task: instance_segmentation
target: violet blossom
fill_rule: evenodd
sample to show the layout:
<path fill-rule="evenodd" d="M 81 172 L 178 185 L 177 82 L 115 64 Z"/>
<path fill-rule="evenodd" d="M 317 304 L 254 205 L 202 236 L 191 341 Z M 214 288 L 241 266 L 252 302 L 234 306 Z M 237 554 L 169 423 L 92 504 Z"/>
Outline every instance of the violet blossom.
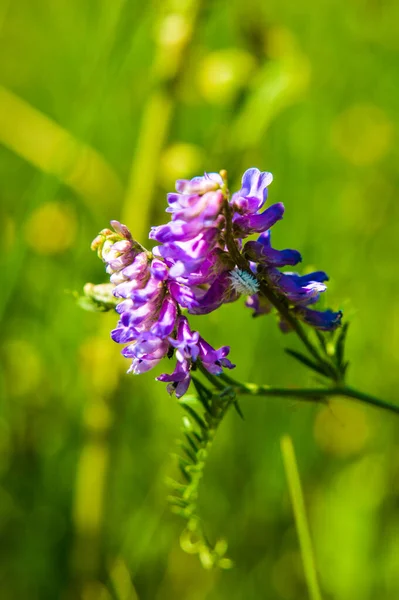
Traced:
<path fill-rule="evenodd" d="M 244 173 L 240 190 L 229 196 L 225 172 L 215 173 L 176 182 L 176 192 L 168 194 L 166 211 L 172 217 L 168 223 L 152 228 L 149 237 L 159 243 L 150 253 L 135 241 L 127 227 L 116 221 L 111 221 L 114 231 L 105 228 L 91 245 L 106 264 L 117 305 L 116 310 L 120 318 L 111 336 L 118 343 L 127 345 L 121 352 L 132 361 L 129 371 L 138 374 L 153 369 L 165 356 L 177 358 L 175 368 L 171 374 L 162 374 L 156 379 L 168 383 L 168 390 L 180 397 L 188 390 L 192 372 L 200 363 L 209 373 L 217 375 L 225 368 L 235 367 L 227 358 L 230 348 L 226 345 L 216 350 L 195 331 L 191 330 L 187 317 L 181 313 L 185 310 L 190 314 L 207 314 L 243 295 L 248 296 L 246 304 L 258 316 L 272 311 L 270 298 L 276 297 L 297 318 L 317 329 L 332 330 L 340 325 L 342 313 L 310 309 L 326 289 L 327 275 L 321 271 L 305 275 L 279 270 L 284 267 L 297 265 L 301 260 L 300 252 L 292 249 L 277 250 L 272 247 L 270 230 L 284 215 L 284 204 L 277 203 L 265 208 L 269 186 L 273 179 L 270 173 L 251 168 Z M 272 296 L 262 294 L 262 286 L 267 286 Z M 257 240 L 245 240 L 255 233 L 259 233 Z M 289 329 L 287 322 L 282 321 L 283 330 Z"/>
<path fill-rule="evenodd" d="M 117 326 L 111 333 L 112 339 L 118 343 L 127 344 L 121 353 L 133 361 L 128 371 L 138 375 L 152 369 L 164 358 L 174 352 L 177 360 L 175 371 L 171 375 L 163 374 L 157 380 L 169 382 L 168 389 L 179 397 L 187 390 L 191 379 L 191 371 L 197 360 L 201 361 L 205 369 L 212 373 L 221 373 L 222 367 L 233 368 L 232 364 L 226 357 L 230 349 L 225 346 L 216 351 L 195 332 L 191 332 L 186 318 L 180 315 L 181 307 L 188 303 L 193 307 L 196 301 L 190 288 L 172 278 L 166 261 L 136 247 L 127 228 L 113 220 L 114 231 L 104 229 L 92 244 L 107 265 L 107 272 L 111 274 L 111 280 L 114 284 L 113 295 L 120 300 L 116 307 L 116 311 L 120 316 Z"/>

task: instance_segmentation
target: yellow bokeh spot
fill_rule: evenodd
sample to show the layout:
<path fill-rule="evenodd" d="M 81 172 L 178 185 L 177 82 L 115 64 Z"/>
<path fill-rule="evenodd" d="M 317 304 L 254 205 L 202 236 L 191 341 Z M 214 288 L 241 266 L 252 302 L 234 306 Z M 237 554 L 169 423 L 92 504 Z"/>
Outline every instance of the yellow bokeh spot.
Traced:
<path fill-rule="evenodd" d="M 40 355 L 35 347 L 28 341 L 21 339 L 12 339 L 5 342 L 3 349 L 5 360 L 5 373 L 8 391 L 11 396 L 20 397 L 33 392 L 37 389 L 42 379 L 43 373 L 43 367 Z"/>
<path fill-rule="evenodd" d="M 175 143 L 166 149 L 161 157 L 160 172 L 160 177 L 166 189 L 174 185 L 175 179 L 192 177 L 192 175 L 201 171 L 203 160 L 203 153 L 201 148 L 192 144 L 180 143 Z"/>
<path fill-rule="evenodd" d="M 39 254 L 46 255 L 50 255 L 62 253 L 71 247 L 75 241 L 76 229 L 76 217 L 71 207 L 60 202 L 53 201 L 44 204 L 38 207 L 30 216 L 25 225 L 25 238 L 28 245 Z"/>
<path fill-rule="evenodd" d="M 357 405 L 342 401 L 335 400 L 319 412 L 314 423 L 314 436 L 317 443 L 324 451 L 335 456 L 346 457 L 356 454 L 364 448 L 371 435 L 369 422 L 363 408 Z"/>
<path fill-rule="evenodd" d="M 85 422 L 87 427 L 93 432 L 101 433 L 107 431 L 111 425 L 113 420 L 111 411 L 103 400 L 99 396 L 96 401 L 92 401 L 87 407 L 85 414 Z"/>
<path fill-rule="evenodd" d="M 174 13 L 166 16 L 161 22 L 158 33 L 158 41 L 160 45 L 167 48 L 185 45 L 190 34 L 190 23 L 182 14 Z"/>
<path fill-rule="evenodd" d="M 109 453 L 106 445 L 99 441 L 93 441 L 88 443 L 84 446 L 80 456 L 77 468 L 77 474 L 73 513 L 75 525 L 81 533 L 94 534 L 98 531 L 102 520 L 105 485 L 105 479 L 108 468 L 109 458 Z"/>
<path fill-rule="evenodd" d="M 331 137 L 333 145 L 338 152 L 347 160 L 352 164 L 360 166 L 366 165 L 370 165 L 379 161 L 385 156 L 391 147 L 393 135 L 393 128 L 391 123 L 385 113 L 378 106 L 363 104 L 358 104 L 348 108 L 338 116 L 332 124 L 331 133 Z"/>
<path fill-rule="evenodd" d="M 112 340 L 108 338 L 109 332 L 107 337 L 96 336 L 85 340 L 80 348 L 80 363 L 81 369 L 85 376 L 87 384 L 91 390 L 97 393 L 104 394 L 110 393 L 115 389 L 118 384 L 121 372 L 127 371 L 130 362 L 120 354 L 120 349 Z M 98 419 L 102 422 L 103 418 L 98 414 L 94 420 Z"/>
<path fill-rule="evenodd" d="M 206 56 L 199 68 L 198 79 L 199 90 L 202 95 L 208 102 L 216 104 L 225 104 L 231 101 L 239 90 L 246 85 L 250 76 L 254 72 L 255 63 L 254 59 L 250 53 L 234 48 L 211 53 Z"/>

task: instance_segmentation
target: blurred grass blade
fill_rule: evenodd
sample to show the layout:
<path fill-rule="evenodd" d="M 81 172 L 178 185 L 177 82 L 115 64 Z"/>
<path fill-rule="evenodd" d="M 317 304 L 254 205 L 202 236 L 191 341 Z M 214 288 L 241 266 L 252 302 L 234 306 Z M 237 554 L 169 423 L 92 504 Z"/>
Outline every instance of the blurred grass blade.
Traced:
<path fill-rule="evenodd" d="M 291 356 L 304 365 L 318 373 L 324 376 L 329 376 L 329 371 L 323 368 L 323 364 L 317 364 L 311 360 L 306 356 L 299 352 L 288 348 L 283 349 L 287 354 Z"/>
<path fill-rule="evenodd" d="M 293 56 L 267 63 L 253 83 L 253 91 L 249 94 L 246 102 L 231 128 L 231 140 L 230 145 L 238 151 L 257 146 L 261 141 L 269 125 L 277 115 L 288 106 L 296 102 L 301 96 L 308 85 L 309 73 L 309 66 L 307 58 L 298 53 Z"/>
<path fill-rule="evenodd" d="M 145 108 L 141 129 L 137 145 L 137 152 L 132 164 L 127 191 L 121 218 L 124 223 L 131 227 L 134 238 L 141 242 L 145 241 L 148 236 L 149 215 L 155 186 L 158 174 L 157 169 L 160 154 L 163 148 L 169 129 L 169 124 L 172 113 L 173 102 L 171 96 L 160 91 L 152 95 Z"/>
<path fill-rule="evenodd" d="M 0 142 L 20 156 L 44 172 L 56 176 L 63 182 L 84 198 L 91 209 L 98 211 L 98 203 L 106 209 L 122 198 L 123 189 L 117 175 L 101 155 L 91 147 L 75 139 L 72 134 L 24 100 L 4 87 L 0 85 Z"/>
<path fill-rule="evenodd" d="M 180 76 L 184 70 L 184 63 L 188 55 L 188 48 L 191 43 L 201 4 L 201 0 L 190 0 L 178 3 L 172 0 L 163 3 L 157 26 L 155 57 L 152 67 L 153 87 L 152 92 L 144 109 L 140 131 L 130 171 L 129 180 L 121 220 L 132 228 L 133 236 L 139 241 L 147 240 L 150 213 L 154 190 L 158 180 L 158 167 L 161 153 L 167 140 L 176 100 L 175 88 Z"/>
<path fill-rule="evenodd" d="M 112 565 L 109 570 L 109 574 L 114 594 L 117 600 L 139 600 L 139 597 L 131 579 L 129 571 L 125 562 L 122 558 L 118 558 Z"/>
<path fill-rule="evenodd" d="M 292 439 L 288 436 L 284 436 L 281 440 L 281 448 L 283 459 L 296 525 L 300 546 L 305 576 L 308 587 L 310 600 L 322 600 L 316 568 L 314 555 L 306 513 L 303 495 Z"/>

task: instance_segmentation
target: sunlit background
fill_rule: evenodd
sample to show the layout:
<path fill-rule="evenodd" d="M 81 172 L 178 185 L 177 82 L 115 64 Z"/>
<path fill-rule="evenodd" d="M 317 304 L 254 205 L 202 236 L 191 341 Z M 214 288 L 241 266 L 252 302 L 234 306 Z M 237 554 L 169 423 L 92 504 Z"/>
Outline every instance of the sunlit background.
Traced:
<path fill-rule="evenodd" d="M 238 189 L 242 172 L 251 165 L 274 173 L 270 200 L 285 202 L 286 216 L 274 229 L 275 246 L 299 248 L 304 257 L 303 269 L 325 269 L 331 278 L 324 306 L 343 310 L 351 325 L 349 332 L 350 383 L 362 389 L 398 403 L 399 340 L 398 215 L 398 35 L 399 5 L 390 0 L 346 2 L 233 0 L 167 0 L 147 3 L 134 0 L 0 0 L 0 202 L 2 280 L 0 296 L 1 325 L 0 434 L 0 595 L 3 600 L 224 600 L 301 600 L 308 597 L 279 445 L 282 434 L 291 434 L 297 454 L 324 600 L 394 600 L 399 597 L 399 419 L 355 403 L 335 401 L 324 408 L 283 399 L 242 399 L 245 422 L 231 411 L 218 435 L 201 488 L 200 506 L 210 540 L 225 535 L 235 567 L 229 571 L 204 571 L 196 557 L 182 553 L 178 540 L 184 523 L 167 508 L 165 478 L 174 472 L 175 441 L 180 433 L 182 410 L 151 373 L 138 377 L 124 374 L 129 364 L 109 337 L 116 315 L 83 312 L 73 296 L 87 282 L 105 282 L 104 266 L 90 250 L 90 241 L 112 218 L 124 221 L 139 241 L 146 245 L 149 226 L 165 222 L 165 193 L 173 190 L 175 179 L 223 169 L 228 171 L 232 189 Z M 282 349 L 297 346 L 296 340 L 281 334 L 272 315 L 254 321 L 241 301 L 193 321 L 212 345 L 230 344 L 237 379 L 288 386 L 315 383 Z"/>

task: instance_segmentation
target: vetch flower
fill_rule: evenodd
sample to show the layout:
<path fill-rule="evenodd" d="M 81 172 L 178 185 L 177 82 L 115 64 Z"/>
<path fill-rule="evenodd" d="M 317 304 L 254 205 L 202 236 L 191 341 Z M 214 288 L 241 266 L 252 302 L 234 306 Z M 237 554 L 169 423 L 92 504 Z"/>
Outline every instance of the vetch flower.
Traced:
<path fill-rule="evenodd" d="M 303 307 L 296 307 L 294 311 L 299 318 L 309 325 L 317 329 L 325 331 L 332 331 L 341 325 L 341 321 L 343 315 L 342 311 L 335 312 L 331 310 L 322 311 L 318 311 Z"/>
<path fill-rule="evenodd" d="M 251 168 L 246 171 L 242 178 L 242 188 L 232 196 L 230 204 L 233 214 L 233 231 L 236 238 L 244 238 L 253 233 L 266 231 L 282 218 L 284 213 L 284 205 L 280 202 L 269 207 L 262 213 L 259 212 L 263 207 L 266 202 L 268 193 L 268 187 L 273 180 L 271 173 L 265 172 L 261 172 L 255 168 Z"/>
<path fill-rule="evenodd" d="M 238 192 L 234 193 L 231 199 L 231 206 L 241 214 L 253 214 L 259 211 L 266 202 L 268 193 L 268 186 L 273 182 L 273 177 L 271 173 L 267 172 L 262 172 L 256 168 L 249 168 L 244 174 L 242 178 L 242 187 Z"/>
<path fill-rule="evenodd" d="M 219 174 L 212 173 L 203 177 L 198 177 L 191 180 L 179 180 L 176 184 L 177 193 L 168 194 L 168 205 L 167 212 L 171 214 L 171 221 L 167 224 L 151 228 L 150 237 L 163 245 L 157 248 L 157 253 L 170 261 L 170 265 L 176 264 L 175 271 L 175 276 L 186 276 L 200 267 L 202 263 L 213 250 L 219 246 L 221 228 L 224 221 L 222 213 L 225 196 L 222 190 L 223 180 Z"/>
<path fill-rule="evenodd" d="M 269 269 L 267 274 L 273 288 L 280 294 L 286 298 L 293 304 L 306 306 L 310 304 L 314 304 L 319 299 L 320 293 L 327 289 L 326 285 L 322 282 L 328 280 L 328 276 L 323 272 L 317 272 L 302 276 L 296 273 L 283 273 L 275 269 Z"/>
<path fill-rule="evenodd" d="M 169 349 L 169 345 L 168 340 L 157 336 L 147 331 L 142 333 L 137 339 L 135 343 L 128 346 L 122 350 L 122 354 L 126 357 L 132 359 L 132 364 L 128 371 L 136 374 L 140 374 L 150 370 L 156 366 L 167 354 Z"/>
<path fill-rule="evenodd" d="M 204 368 L 213 374 L 219 374 L 223 371 L 223 367 L 231 369 L 235 366 L 226 358 L 230 350 L 229 346 L 224 346 L 220 349 L 216 350 L 200 336 L 198 332 L 191 330 L 187 318 L 179 315 L 177 328 L 176 337 L 170 337 L 169 342 L 174 349 L 177 362 L 174 372 L 170 374 L 163 373 L 156 380 L 169 383 L 168 388 L 169 393 L 175 393 L 177 397 L 181 397 L 188 389 L 191 379 L 191 372 L 197 361 L 201 362 Z"/>
<path fill-rule="evenodd" d="M 112 274 L 117 273 L 127 266 L 130 265 L 136 256 L 145 249 L 133 239 L 129 230 L 126 226 L 114 220 L 110 222 L 115 231 L 108 229 L 102 230 L 98 236 L 92 241 L 91 248 L 97 251 L 98 255 L 107 265 L 107 273 Z"/>
<path fill-rule="evenodd" d="M 298 251 L 292 249 L 288 249 L 280 251 L 271 247 L 271 231 L 267 230 L 260 235 L 256 241 L 250 241 L 246 243 L 243 249 L 244 256 L 246 256 L 249 260 L 261 265 L 280 267 L 290 265 L 295 265 L 302 261 L 302 257 Z"/>
<path fill-rule="evenodd" d="M 216 350 L 205 341 L 197 331 L 192 331 L 186 316 L 182 312 L 199 315 L 207 314 L 243 295 L 247 296 L 246 306 L 257 316 L 271 312 L 273 304 L 280 308 L 282 330 L 288 330 L 290 325 L 287 312 L 311 326 L 323 330 L 332 330 L 340 325 L 342 312 L 310 310 L 326 289 L 327 276 L 322 270 L 306 275 L 280 271 L 282 267 L 297 265 L 302 259 L 300 253 L 293 249 L 276 250 L 271 244 L 271 229 L 284 215 L 284 205 L 280 202 L 265 208 L 269 186 L 274 178 L 270 173 L 252 167 L 244 173 L 240 189 L 230 197 L 225 172 L 215 173 L 176 182 L 176 191 L 167 195 L 169 222 L 151 229 L 149 237 L 159 243 L 149 252 L 134 240 L 128 228 L 117 221 L 110 222 L 114 230 L 104 229 L 91 244 L 105 263 L 113 289 L 119 320 L 111 335 L 115 342 L 128 345 L 121 352 L 132 361 L 130 372 L 140 373 L 150 370 L 165 357 L 176 357 L 176 366 L 172 373 L 159 375 L 158 380 L 168 382 L 168 389 L 179 397 L 185 393 L 191 380 L 191 371 L 201 363 L 211 374 L 220 374 L 224 368 L 234 368 L 227 358 L 229 347 L 224 346 Z M 259 234 L 256 240 L 245 240 L 255 233 Z"/>

